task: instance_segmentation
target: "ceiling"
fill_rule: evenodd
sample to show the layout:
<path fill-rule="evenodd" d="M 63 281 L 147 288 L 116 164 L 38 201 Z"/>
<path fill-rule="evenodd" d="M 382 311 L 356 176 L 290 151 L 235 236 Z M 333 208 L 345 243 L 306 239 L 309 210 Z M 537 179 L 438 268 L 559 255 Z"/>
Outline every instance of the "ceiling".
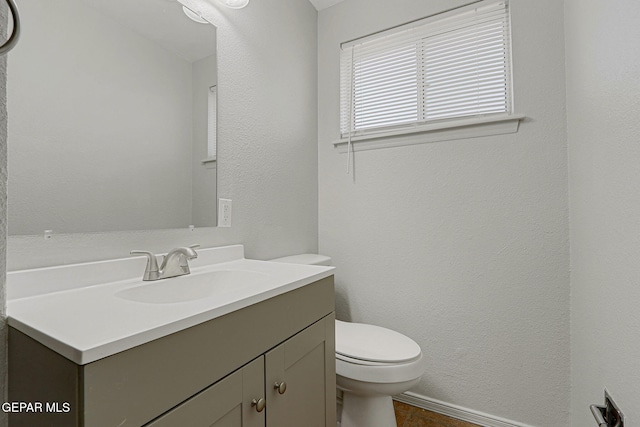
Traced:
<path fill-rule="evenodd" d="M 310 1 L 315 7 L 318 11 L 322 10 L 341 2 L 345 0 L 310 0 Z"/>
<path fill-rule="evenodd" d="M 181 3 L 170 1 L 158 2 L 158 0 L 83 0 L 77 3 L 85 4 L 113 19 L 117 24 L 121 25 L 167 49 L 187 61 L 193 62 L 215 54 L 216 48 L 216 28 L 212 25 L 206 25 L 198 24 L 188 19 L 183 12 Z"/>

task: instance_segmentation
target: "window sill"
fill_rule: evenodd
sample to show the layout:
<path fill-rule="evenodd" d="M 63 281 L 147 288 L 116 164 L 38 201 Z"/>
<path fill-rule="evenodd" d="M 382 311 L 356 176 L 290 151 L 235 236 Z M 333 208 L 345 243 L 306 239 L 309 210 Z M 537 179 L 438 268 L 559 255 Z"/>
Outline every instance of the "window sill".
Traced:
<path fill-rule="evenodd" d="M 526 115 L 516 115 L 512 114 L 450 121 L 425 125 L 416 128 L 382 132 L 359 136 L 355 136 L 351 139 L 353 151 L 360 151 L 394 147 L 450 140 L 515 133 L 518 131 L 520 121 L 524 119 Z M 348 139 L 341 139 L 333 143 L 340 153 L 347 153 Z"/>

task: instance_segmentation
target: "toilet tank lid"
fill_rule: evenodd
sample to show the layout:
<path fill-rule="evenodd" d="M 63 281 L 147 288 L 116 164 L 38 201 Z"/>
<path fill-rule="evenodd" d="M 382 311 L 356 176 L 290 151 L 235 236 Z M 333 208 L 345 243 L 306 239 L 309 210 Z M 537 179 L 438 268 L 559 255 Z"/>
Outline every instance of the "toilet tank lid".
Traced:
<path fill-rule="evenodd" d="M 327 256 L 316 254 L 300 254 L 296 255 L 290 256 L 274 259 L 271 261 L 275 262 L 290 263 L 294 264 L 317 265 L 323 265 L 327 266 L 331 265 L 331 258 Z"/>

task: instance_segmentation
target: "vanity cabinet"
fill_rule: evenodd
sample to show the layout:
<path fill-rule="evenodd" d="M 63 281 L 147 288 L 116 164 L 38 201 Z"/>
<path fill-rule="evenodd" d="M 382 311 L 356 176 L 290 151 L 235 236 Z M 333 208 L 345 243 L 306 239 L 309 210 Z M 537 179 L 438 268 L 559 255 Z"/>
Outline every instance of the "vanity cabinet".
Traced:
<path fill-rule="evenodd" d="M 9 328 L 9 399 L 13 401 L 70 403 L 69 412 L 10 413 L 10 427 L 49 425 L 60 427 L 241 427 L 334 427 L 336 423 L 335 408 L 335 328 L 333 276 L 161 338 L 85 365 L 77 365 L 19 331 Z"/>

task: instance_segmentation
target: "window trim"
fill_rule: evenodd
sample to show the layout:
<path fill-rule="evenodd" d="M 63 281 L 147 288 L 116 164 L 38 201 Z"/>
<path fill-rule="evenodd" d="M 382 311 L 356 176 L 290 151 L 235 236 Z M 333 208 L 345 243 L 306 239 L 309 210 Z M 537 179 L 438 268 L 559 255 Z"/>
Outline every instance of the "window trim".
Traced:
<path fill-rule="evenodd" d="M 207 158 L 202 161 L 204 163 L 216 161 L 217 153 L 217 124 L 218 116 L 217 112 L 218 108 L 218 89 L 216 84 L 208 88 L 207 99 Z"/>
<path fill-rule="evenodd" d="M 341 79 L 341 104 L 340 108 L 341 116 L 338 132 L 340 138 L 332 143 L 341 153 L 346 153 L 349 140 L 353 145 L 354 151 L 367 150 L 397 146 L 502 134 L 514 133 L 518 131 L 520 121 L 524 120 L 525 116 L 521 114 L 515 114 L 514 100 L 513 69 L 511 62 L 512 55 L 510 53 L 508 67 L 509 79 L 508 88 L 510 95 L 507 111 L 482 115 L 475 115 L 447 118 L 441 120 L 421 121 L 408 124 L 402 124 L 395 127 L 383 127 L 378 130 L 374 128 L 361 131 L 352 131 L 351 135 L 342 134 L 342 89 Z M 459 13 L 478 7 L 484 3 L 491 3 L 496 0 L 479 0 L 472 3 L 389 29 L 341 44 L 341 52 L 345 47 L 350 48 L 361 43 L 405 29 L 423 25 Z M 509 29 L 509 40 L 511 37 L 511 29 Z M 506 19 L 510 21 L 510 12 Z M 343 67 L 341 61 L 340 70 Z"/>
<path fill-rule="evenodd" d="M 361 151 L 402 146 L 478 137 L 518 133 L 520 122 L 525 120 L 526 116 L 522 114 L 504 114 L 449 120 L 444 120 L 440 122 L 417 126 L 411 129 L 387 130 L 369 134 L 351 137 L 352 151 Z M 342 138 L 333 142 L 334 147 L 341 153 L 348 153 L 349 138 Z"/>

